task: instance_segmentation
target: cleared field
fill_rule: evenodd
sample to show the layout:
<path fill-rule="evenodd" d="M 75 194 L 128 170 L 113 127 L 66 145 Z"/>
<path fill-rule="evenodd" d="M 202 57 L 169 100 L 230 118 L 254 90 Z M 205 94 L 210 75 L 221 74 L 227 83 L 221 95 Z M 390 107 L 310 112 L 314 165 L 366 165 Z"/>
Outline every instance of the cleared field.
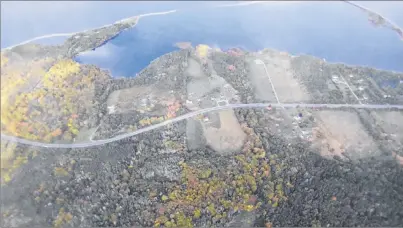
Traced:
<path fill-rule="evenodd" d="M 277 102 L 269 79 L 267 75 L 263 65 L 259 65 L 255 63 L 254 59 L 253 59 L 248 60 L 248 61 L 250 72 L 249 76 L 252 83 L 255 89 L 256 97 L 258 99 L 269 102 Z"/>
<path fill-rule="evenodd" d="M 119 90 L 115 91 L 109 95 L 107 102 L 108 107 L 114 107 L 112 112 L 115 113 L 124 113 L 129 112 L 135 110 L 141 112 L 146 112 L 151 114 L 155 112 L 161 112 L 162 106 L 166 106 L 176 101 L 175 94 L 165 90 L 161 90 L 152 86 L 137 86 L 131 88 Z M 158 106 L 161 106 L 159 109 Z"/>
<path fill-rule="evenodd" d="M 206 77 L 201 68 L 200 63 L 195 60 L 196 59 L 190 58 L 189 57 L 188 63 L 188 67 L 185 73 L 188 76 L 192 78 L 202 78 Z"/>
<path fill-rule="evenodd" d="M 264 54 L 257 57 L 262 59 L 265 63 L 267 71 L 271 78 L 272 82 L 274 86 L 280 102 L 298 102 L 309 101 L 309 95 L 307 91 L 303 87 L 300 83 L 293 75 L 291 69 L 291 57 L 285 54 L 280 56 L 276 55 Z"/>
<path fill-rule="evenodd" d="M 395 150 L 395 152 L 403 156 L 403 112 L 395 111 L 371 111 L 371 116 L 375 119 L 375 123 L 377 127 L 381 130 L 382 134 L 388 142 L 389 146 L 394 146 L 390 149 Z"/>
<path fill-rule="evenodd" d="M 320 148 L 320 153 L 322 156 L 332 158 L 335 154 L 342 157 L 346 156 L 352 159 L 364 158 L 378 155 L 377 147 L 373 140 L 365 130 L 358 117 L 355 113 L 343 111 L 321 111 L 316 114 L 317 124 L 313 130 L 313 143 Z"/>
<path fill-rule="evenodd" d="M 204 126 L 204 134 L 207 143 L 210 147 L 216 151 L 221 154 L 230 154 L 240 150 L 242 148 L 246 136 L 241 127 L 232 109 L 219 112 L 221 128 L 209 127 Z"/>

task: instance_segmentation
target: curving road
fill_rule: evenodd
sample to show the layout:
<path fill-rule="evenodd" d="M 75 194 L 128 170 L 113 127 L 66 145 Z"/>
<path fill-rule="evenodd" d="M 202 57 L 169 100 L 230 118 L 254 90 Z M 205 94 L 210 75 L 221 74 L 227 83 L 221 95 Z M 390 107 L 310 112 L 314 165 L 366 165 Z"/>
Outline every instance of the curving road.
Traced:
<path fill-rule="evenodd" d="M 218 106 L 204 109 L 188 113 L 166 121 L 153 125 L 137 130 L 133 132 L 117 136 L 109 139 L 93 141 L 85 143 L 69 144 L 60 144 L 44 143 L 32 141 L 12 136 L 1 134 L 1 139 L 9 141 L 23 144 L 28 145 L 49 148 L 82 148 L 102 145 L 127 138 L 159 128 L 167 125 L 173 123 L 192 117 L 209 112 L 227 109 L 242 108 L 264 108 L 269 106 L 276 107 L 293 108 L 297 107 L 308 108 L 325 108 L 330 109 L 345 108 L 368 109 L 389 109 L 393 108 L 396 109 L 403 110 L 403 105 L 386 105 L 354 104 L 302 104 L 294 103 L 290 104 L 266 103 L 253 103 L 249 104 L 231 104 L 223 106 Z"/>

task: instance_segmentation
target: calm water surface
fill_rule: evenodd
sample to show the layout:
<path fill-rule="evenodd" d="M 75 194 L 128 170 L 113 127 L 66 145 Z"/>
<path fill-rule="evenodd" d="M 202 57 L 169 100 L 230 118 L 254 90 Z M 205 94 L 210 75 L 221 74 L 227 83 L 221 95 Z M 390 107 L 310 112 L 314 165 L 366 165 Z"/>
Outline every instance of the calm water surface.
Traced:
<path fill-rule="evenodd" d="M 188 41 L 194 44 L 207 44 L 213 47 L 218 47 L 224 50 L 233 47 L 239 47 L 253 51 L 262 49 L 267 47 L 289 52 L 293 54 L 307 54 L 324 58 L 330 62 L 342 62 L 354 65 L 365 65 L 388 70 L 403 71 L 403 43 L 396 34 L 391 31 L 374 27 L 368 21 L 365 14 L 355 8 L 341 2 L 321 3 L 306 3 L 274 6 L 270 5 L 254 5 L 239 7 L 220 8 L 199 10 L 188 10 L 166 15 L 146 17 L 141 19 L 136 27 L 122 32 L 119 36 L 93 51 L 84 53 L 77 57 L 78 62 L 94 64 L 111 71 L 114 76 L 132 77 L 156 58 L 175 49 L 174 44 L 178 42 Z"/>

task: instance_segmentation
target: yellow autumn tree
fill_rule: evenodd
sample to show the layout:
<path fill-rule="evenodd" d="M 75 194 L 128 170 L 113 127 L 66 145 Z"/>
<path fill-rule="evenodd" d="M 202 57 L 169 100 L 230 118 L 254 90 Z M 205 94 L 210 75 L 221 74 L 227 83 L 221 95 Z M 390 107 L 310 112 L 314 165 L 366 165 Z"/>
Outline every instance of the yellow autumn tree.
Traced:
<path fill-rule="evenodd" d="M 207 57 L 208 52 L 209 48 L 209 46 L 204 44 L 199 44 L 201 45 L 197 45 L 196 48 L 196 52 L 200 58 L 204 58 Z"/>
<path fill-rule="evenodd" d="M 5 66 L 8 62 L 9 61 L 7 57 L 2 53 L 0 57 L 1 59 L 0 58 L 1 61 L 0 67 L 1 65 L 1 67 Z"/>
<path fill-rule="evenodd" d="M 70 59 L 64 59 L 66 60 L 61 60 L 54 64 L 45 75 L 44 78 L 44 84 L 45 86 L 53 89 L 53 88 L 57 88 L 62 87 L 63 83 L 65 82 L 66 78 L 72 75 L 73 74 L 77 74 L 80 70 L 80 65 L 76 62 Z"/>

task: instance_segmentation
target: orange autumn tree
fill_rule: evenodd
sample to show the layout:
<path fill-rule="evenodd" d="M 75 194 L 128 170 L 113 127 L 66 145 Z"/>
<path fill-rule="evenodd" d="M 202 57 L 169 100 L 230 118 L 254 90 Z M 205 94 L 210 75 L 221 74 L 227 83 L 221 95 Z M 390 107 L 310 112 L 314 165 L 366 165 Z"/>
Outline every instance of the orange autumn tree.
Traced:
<path fill-rule="evenodd" d="M 168 119 L 176 117 L 176 113 L 180 108 L 181 106 L 179 102 L 177 101 L 172 104 L 168 106 L 167 120 Z"/>
<path fill-rule="evenodd" d="M 60 136 L 62 133 L 61 129 L 59 128 L 58 128 L 52 132 L 51 135 L 54 137 Z"/>

